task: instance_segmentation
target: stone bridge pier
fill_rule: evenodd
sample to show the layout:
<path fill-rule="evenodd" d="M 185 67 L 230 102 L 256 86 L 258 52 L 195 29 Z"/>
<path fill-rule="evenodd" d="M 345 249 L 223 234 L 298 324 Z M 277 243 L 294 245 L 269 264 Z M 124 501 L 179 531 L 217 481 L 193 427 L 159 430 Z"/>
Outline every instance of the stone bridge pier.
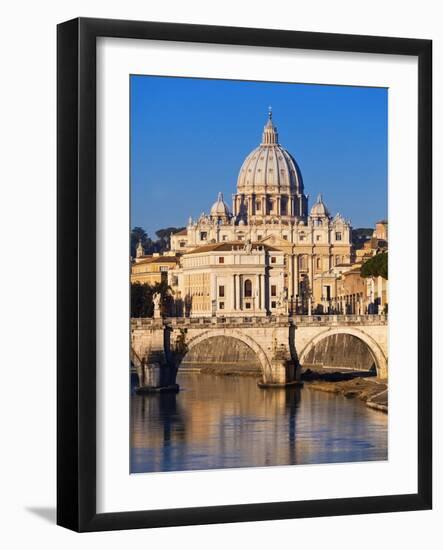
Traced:
<path fill-rule="evenodd" d="M 169 331 L 164 325 L 162 319 L 137 319 L 135 322 L 131 319 L 131 361 L 137 373 L 138 379 L 138 391 L 143 392 L 171 390 L 169 391 L 177 391 L 178 387 L 176 384 L 176 367 L 175 363 L 172 359 L 169 347 Z"/>

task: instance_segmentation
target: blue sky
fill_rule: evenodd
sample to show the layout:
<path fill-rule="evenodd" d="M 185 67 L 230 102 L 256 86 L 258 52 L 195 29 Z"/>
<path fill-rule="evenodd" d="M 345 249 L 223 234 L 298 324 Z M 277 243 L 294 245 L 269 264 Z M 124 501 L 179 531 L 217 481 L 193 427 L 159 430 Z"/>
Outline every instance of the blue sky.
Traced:
<path fill-rule="evenodd" d="M 351 221 L 354 227 L 372 227 L 378 219 L 387 218 L 387 89 L 299 84 L 140 76 L 133 75 L 130 82 L 131 110 L 131 226 L 143 226 L 151 237 L 159 227 L 185 226 L 190 215 L 195 218 L 203 211 L 208 212 L 219 191 L 223 192 L 227 203 L 231 206 L 231 195 L 235 192 L 238 172 L 246 155 L 261 142 L 262 129 L 267 119 L 268 104 L 272 106 L 274 122 L 278 129 L 280 142 L 297 160 L 303 175 L 306 193 L 310 195 L 309 206 L 313 204 L 318 193 L 322 193 L 329 210 L 334 214 L 338 211 Z"/>

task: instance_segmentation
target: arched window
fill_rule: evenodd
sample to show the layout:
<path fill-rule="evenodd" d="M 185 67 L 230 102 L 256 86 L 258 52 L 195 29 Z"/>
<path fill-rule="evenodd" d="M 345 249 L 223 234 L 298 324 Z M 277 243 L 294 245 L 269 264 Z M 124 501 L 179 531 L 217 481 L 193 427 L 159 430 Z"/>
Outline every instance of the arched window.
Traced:
<path fill-rule="evenodd" d="M 246 298 L 251 297 L 252 297 L 252 284 L 251 280 L 247 279 L 244 283 L 244 295 Z"/>

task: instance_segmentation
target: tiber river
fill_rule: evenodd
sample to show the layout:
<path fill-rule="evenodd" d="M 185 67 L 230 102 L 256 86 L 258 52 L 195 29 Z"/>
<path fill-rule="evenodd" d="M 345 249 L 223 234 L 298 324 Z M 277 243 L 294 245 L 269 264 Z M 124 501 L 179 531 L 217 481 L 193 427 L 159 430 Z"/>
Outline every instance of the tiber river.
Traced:
<path fill-rule="evenodd" d="M 181 389 L 178 394 L 132 395 L 132 415 L 131 472 L 176 471 L 221 468 L 330 463 L 381 460 L 387 459 L 387 414 L 367 408 L 361 401 L 309 389 L 308 383 L 302 388 L 265 390 L 257 387 L 257 378 L 241 376 L 220 376 L 187 372 L 180 372 L 177 379 Z"/>

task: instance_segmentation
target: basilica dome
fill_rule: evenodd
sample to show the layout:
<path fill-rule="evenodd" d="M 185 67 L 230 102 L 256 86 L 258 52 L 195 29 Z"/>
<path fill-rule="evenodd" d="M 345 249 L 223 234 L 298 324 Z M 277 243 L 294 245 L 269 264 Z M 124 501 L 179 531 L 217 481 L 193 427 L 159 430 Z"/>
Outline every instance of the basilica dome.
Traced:
<path fill-rule="evenodd" d="M 272 193 L 303 194 L 303 182 L 300 170 L 295 160 L 289 152 L 278 143 L 278 134 L 272 120 L 272 112 L 269 112 L 269 116 L 263 132 L 262 143 L 247 156 L 243 163 L 238 176 L 237 187 L 237 193 Z"/>

